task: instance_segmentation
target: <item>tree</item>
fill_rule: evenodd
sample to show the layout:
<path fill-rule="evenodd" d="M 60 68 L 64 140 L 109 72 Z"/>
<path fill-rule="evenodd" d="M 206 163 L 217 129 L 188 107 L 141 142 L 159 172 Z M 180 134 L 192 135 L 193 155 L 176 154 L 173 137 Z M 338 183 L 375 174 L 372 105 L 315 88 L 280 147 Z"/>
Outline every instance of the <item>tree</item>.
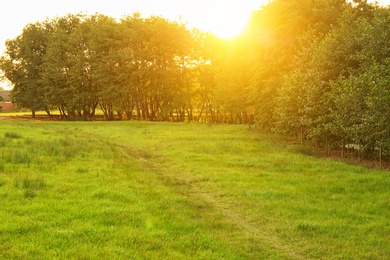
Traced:
<path fill-rule="evenodd" d="M 223 45 L 221 44 L 222 53 L 220 55 L 218 62 L 218 71 L 216 74 L 216 81 L 214 101 L 221 121 L 231 123 L 248 123 L 248 118 L 247 109 L 249 105 L 248 100 L 248 93 L 247 88 L 249 84 L 250 74 L 250 54 L 245 47 L 246 43 L 243 38 L 239 38 L 228 41 L 225 41 Z"/>
<path fill-rule="evenodd" d="M 367 82 L 370 87 L 368 95 L 366 97 L 365 102 L 368 109 L 365 112 L 366 126 L 367 130 L 366 134 L 367 141 L 372 144 L 371 148 L 379 150 L 379 158 L 380 166 L 382 163 L 382 157 L 390 155 L 390 86 L 390 75 L 389 71 L 390 65 L 390 60 L 387 58 L 383 64 L 374 64 L 367 73 L 371 75 L 369 83 Z"/>
<path fill-rule="evenodd" d="M 278 91 L 276 98 L 274 114 L 275 118 L 275 130 L 282 133 L 287 134 L 296 133 L 300 142 L 303 143 L 310 123 L 310 118 L 308 108 L 308 96 L 307 89 L 311 87 L 306 84 L 311 84 L 306 80 L 307 74 L 301 70 L 294 70 L 288 74 L 283 82 L 281 87 Z"/>
<path fill-rule="evenodd" d="M 123 40 L 129 45 L 123 49 L 123 57 L 127 57 L 127 60 L 119 64 L 122 77 L 128 75 L 126 78 L 130 88 L 130 93 L 135 100 L 134 102 L 138 116 L 138 118 L 153 120 L 162 120 L 172 118 L 173 112 L 182 120 L 187 106 L 187 100 L 183 95 L 187 88 L 187 80 L 185 74 L 187 70 L 187 59 L 190 53 L 191 47 L 191 35 L 184 25 L 174 22 L 170 22 L 162 17 L 152 17 L 145 19 L 141 19 L 137 14 L 131 17 L 127 17 L 121 21 L 122 26 L 126 36 Z"/>
<path fill-rule="evenodd" d="M 120 107 L 122 94 L 122 89 L 118 87 L 117 69 L 118 67 L 117 53 L 119 48 L 120 35 L 117 29 L 118 24 L 114 19 L 103 15 L 95 15 L 86 17 L 72 34 L 72 44 L 78 52 L 74 57 L 75 68 L 72 74 L 78 93 L 76 94 L 79 98 L 78 103 L 83 105 L 83 113 L 85 117 L 93 117 L 97 106 L 99 104 L 107 120 L 112 120 L 114 116 L 114 110 L 120 111 L 122 108 Z"/>
<path fill-rule="evenodd" d="M 12 101 L 22 107 L 28 108 L 32 110 L 32 116 L 35 117 L 35 111 L 42 110 L 46 110 L 49 114 L 49 108 L 44 96 L 45 92 L 42 82 L 42 73 L 44 56 L 47 50 L 48 41 L 48 37 L 51 32 L 51 28 L 46 20 L 45 22 L 41 23 L 28 24 L 23 30 L 22 34 L 14 39 L 6 41 L 6 55 L 2 57 L 1 66 L 6 78 L 11 81 L 14 86 L 12 93 Z"/>
<path fill-rule="evenodd" d="M 216 82 L 216 76 L 221 62 L 220 59 L 222 47 L 222 40 L 210 33 L 206 33 L 195 29 L 192 31 L 192 35 L 194 47 L 191 56 L 191 62 L 188 64 L 191 69 L 192 75 L 191 79 L 192 91 L 187 91 L 195 105 L 197 113 L 196 119 L 199 121 L 210 122 L 216 122 L 216 116 L 215 92 Z"/>
<path fill-rule="evenodd" d="M 51 22 L 51 26 L 56 29 L 50 35 L 48 39 L 48 44 L 46 52 L 43 58 L 42 74 L 43 74 L 42 80 L 45 92 L 45 98 L 50 105 L 58 107 L 60 112 L 63 117 L 76 117 L 76 112 L 78 109 L 78 102 L 76 92 L 78 87 L 71 83 L 70 76 L 71 70 L 73 70 L 72 56 L 76 55 L 77 49 L 73 49 L 70 43 L 71 36 L 81 22 L 81 18 L 80 15 L 68 15 L 63 17 L 57 18 Z"/>
<path fill-rule="evenodd" d="M 275 116 L 277 129 L 284 132 L 295 131 L 300 128 L 304 128 L 307 133 L 307 137 L 329 148 L 335 148 L 342 147 L 342 155 L 346 144 L 353 144 L 364 152 L 366 156 L 371 156 L 376 149 L 380 150 L 380 158 L 388 153 L 388 121 L 387 114 L 389 98 L 388 91 L 388 57 L 390 53 L 387 40 L 390 36 L 385 29 L 390 25 L 390 13 L 388 9 L 376 6 L 366 5 L 364 0 L 357 4 L 348 6 L 341 17 L 338 24 L 322 38 L 310 32 L 303 35 L 304 44 L 296 58 L 294 68 L 286 76 L 276 98 Z"/>
<path fill-rule="evenodd" d="M 284 78 L 287 73 L 294 68 L 295 63 L 294 58 L 304 46 L 301 45 L 300 41 L 305 34 L 310 31 L 318 37 L 322 37 L 331 27 L 335 23 L 346 6 L 346 2 L 342 0 L 336 0 L 332 1 L 328 0 L 318 1 L 307 0 L 303 1 L 277 0 L 270 3 L 254 13 L 248 27 L 245 35 L 250 41 L 251 52 L 255 57 L 254 61 L 251 81 L 249 86 L 251 99 L 256 108 L 256 119 L 259 126 L 265 129 L 270 129 L 275 125 L 274 110 L 277 106 L 276 96 L 280 94 L 280 89 L 283 84 Z"/>
<path fill-rule="evenodd" d="M 339 134 L 343 132 L 340 124 L 337 112 L 342 107 L 334 103 L 336 99 L 343 97 L 347 98 L 343 89 L 338 87 L 342 82 L 350 77 L 358 74 L 367 62 L 367 57 L 364 53 L 369 44 L 365 37 L 368 26 L 371 22 L 372 17 L 371 8 L 364 12 L 358 7 L 349 4 L 344 10 L 337 23 L 329 32 L 324 35 L 309 31 L 301 37 L 303 44 L 300 51 L 296 57 L 295 67 L 285 79 L 285 87 L 278 92 L 278 99 L 280 103 L 276 104 L 276 111 L 283 112 L 295 105 L 296 110 L 306 113 L 297 116 L 290 108 L 290 115 L 279 113 L 278 123 L 280 128 L 285 122 L 287 129 L 294 124 L 303 120 L 309 138 L 330 147 L 337 146 L 344 138 Z M 299 82 L 295 79 L 296 75 L 301 75 Z M 305 100 L 299 106 L 298 100 Z"/>

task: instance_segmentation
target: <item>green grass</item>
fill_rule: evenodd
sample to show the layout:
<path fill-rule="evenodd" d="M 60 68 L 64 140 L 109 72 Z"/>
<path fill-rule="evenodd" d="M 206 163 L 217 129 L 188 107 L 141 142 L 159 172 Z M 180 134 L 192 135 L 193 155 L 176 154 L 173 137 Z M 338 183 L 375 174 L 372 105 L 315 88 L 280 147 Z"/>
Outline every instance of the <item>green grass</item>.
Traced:
<path fill-rule="evenodd" d="M 23 120 L 0 120 L 0 259 L 220 259 L 387 259 L 390 254 L 390 173 L 385 171 L 376 171 L 316 157 L 307 148 L 284 145 L 274 137 L 251 132 L 244 126 L 141 122 L 43 122 Z"/>

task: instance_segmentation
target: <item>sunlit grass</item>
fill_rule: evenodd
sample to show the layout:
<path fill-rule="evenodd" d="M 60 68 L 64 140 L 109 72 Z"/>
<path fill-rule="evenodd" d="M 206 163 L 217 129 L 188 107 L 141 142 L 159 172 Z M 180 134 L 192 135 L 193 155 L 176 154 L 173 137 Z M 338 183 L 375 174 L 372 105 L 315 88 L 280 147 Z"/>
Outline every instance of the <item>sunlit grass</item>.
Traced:
<path fill-rule="evenodd" d="M 0 258 L 62 258 L 189 259 L 341 259 L 386 259 L 390 252 L 388 240 L 390 232 L 390 176 L 388 172 L 372 170 L 318 158 L 304 147 L 284 145 L 272 137 L 249 131 L 245 126 L 141 122 L 45 122 L 14 120 L 0 121 L 0 197 L 2 204 L 0 211 Z"/>
<path fill-rule="evenodd" d="M 31 111 L 17 110 L 13 111 L 0 111 L 0 119 L 2 118 L 17 117 L 30 118 L 33 116 L 32 115 Z M 47 118 L 48 116 L 47 112 L 43 111 L 37 111 L 35 114 L 37 118 Z M 50 111 L 50 115 L 53 116 L 60 116 L 61 114 L 59 110 L 58 109 L 54 109 Z M 95 112 L 95 115 L 99 117 L 102 117 L 104 114 L 102 110 L 98 108 L 97 108 Z"/>

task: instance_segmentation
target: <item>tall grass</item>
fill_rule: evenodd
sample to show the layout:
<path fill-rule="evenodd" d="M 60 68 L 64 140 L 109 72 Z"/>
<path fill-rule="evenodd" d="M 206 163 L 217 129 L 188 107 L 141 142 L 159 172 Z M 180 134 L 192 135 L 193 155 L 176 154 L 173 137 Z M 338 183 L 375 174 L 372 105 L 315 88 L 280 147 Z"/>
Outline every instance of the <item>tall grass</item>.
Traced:
<path fill-rule="evenodd" d="M 390 229 L 390 176 L 388 172 L 372 170 L 316 157 L 306 148 L 282 144 L 269 136 L 251 132 L 243 126 L 156 123 L 152 122 L 60 122 L 0 121 L 0 258 L 9 259 L 85 258 L 92 259 L 304 259 L 386 259 L 390 253 L 389 241 Z M 18 138 L 6 137 L 6 132 L 20 134 Z"/>

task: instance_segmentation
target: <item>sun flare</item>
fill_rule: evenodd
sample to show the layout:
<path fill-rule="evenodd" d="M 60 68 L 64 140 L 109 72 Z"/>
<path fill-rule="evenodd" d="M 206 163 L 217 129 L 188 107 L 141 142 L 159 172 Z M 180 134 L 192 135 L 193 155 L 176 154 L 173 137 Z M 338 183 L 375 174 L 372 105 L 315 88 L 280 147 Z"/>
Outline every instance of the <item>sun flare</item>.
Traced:
<path fill-rule="evenodd" d="M 223 39 L 228 39 L 237 36 L 242 32 L 251 16 L 252 11 L 258 9 L 270 0 L 190 0 L 186 1 L 180 0 L 167 0 L 163 1 L 155 0 L 135 0 L 127 2 L 120 0 L 103 1 L 89 0 L 82 1 L 76 0 L 59 0 L 54 4 L 47 4 L 46 0 L 26 1 L 22 3 L 25 8 L 20 9 L 20 0 L 16 0 L 8 3 L 4 13 L 0 18 L 0 56 L 5 52 L 5 40 L 14 38 L 22 32 L 24 26 L 32 22 L 42 21 L 48 18 L 63 16 L 70 13 L 76 14 L 77 13 L 91 14 L 100 13 L 119 19 L 125 15 L 130 15 L 136 12 L 140 13 L 142 17 L 149 17 L 153 15 L 160 16 L 172 21 L 181 21 L 186 24 L 189 29 L 193 28 L 197 28 L 203 31 L 210 32 Z M 12 87 L 6 82 L 2 81 L 0 76 L 0 86 L 7 89 Z M 38 6 L 45 6 L 45 8 L 35 8 Z"/>
<path fill-rule="evenodd" d="M 187 8 L 191 8 L 194 12 L 187 12 L 187 16 L 183 16 L 185 21 L 188 21 L 189 26 L 197 27 L 202 30 L 211 32 L 221 38 L 226 39 L 234 37 L 238 35 L 242 32 L 251 16 L 252 11 L 259 8 L 264 1 L 254 0 L 244 1 L 246 3 L 235 1 L 210 1 L 206 2 L 202 1 L 197 2 L 193 2 L 192 6 L 188 6 Z"/>

